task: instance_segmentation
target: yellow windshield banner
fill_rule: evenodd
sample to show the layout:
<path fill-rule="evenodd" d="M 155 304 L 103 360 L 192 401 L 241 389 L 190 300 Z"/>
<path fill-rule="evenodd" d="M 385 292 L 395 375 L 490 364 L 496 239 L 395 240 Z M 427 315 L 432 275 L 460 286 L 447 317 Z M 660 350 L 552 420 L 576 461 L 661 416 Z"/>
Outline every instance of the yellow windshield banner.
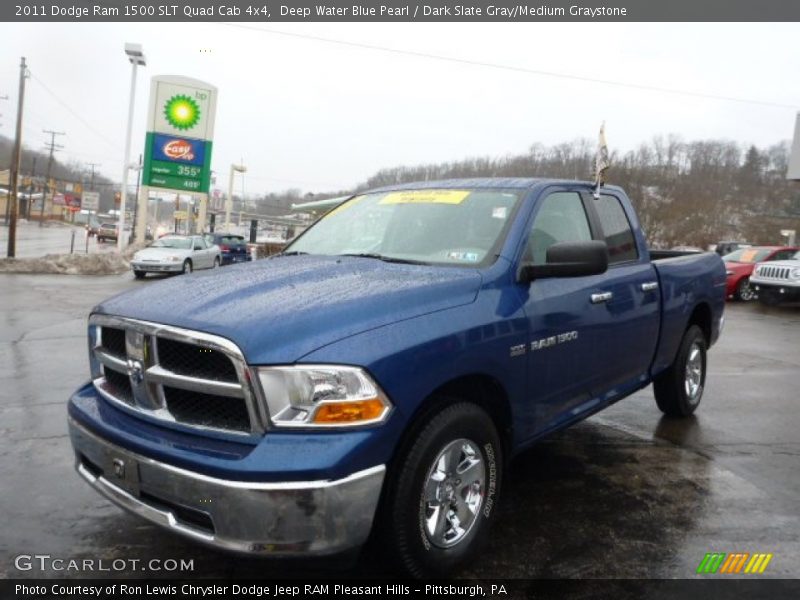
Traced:
<path fill-rule="evenodd" d="M 459 190 L 412 190 L 388 193 L 384 198 L 379 201 L 379 204 L 434 203 L 449 204 L 460 204 L 472 192 Z"/>

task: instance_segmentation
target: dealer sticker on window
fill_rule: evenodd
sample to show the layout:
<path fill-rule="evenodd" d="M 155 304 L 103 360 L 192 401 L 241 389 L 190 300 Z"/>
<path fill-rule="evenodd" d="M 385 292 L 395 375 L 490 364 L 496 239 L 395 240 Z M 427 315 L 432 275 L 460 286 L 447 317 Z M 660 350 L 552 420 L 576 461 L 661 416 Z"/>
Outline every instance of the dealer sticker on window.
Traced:
<path fill-rule="evenodd" d="M 460 204 L 472 192 L 460 190 L 413 190 L 388 193 L 378 204 L 398 204 L 421 203 Z"/>

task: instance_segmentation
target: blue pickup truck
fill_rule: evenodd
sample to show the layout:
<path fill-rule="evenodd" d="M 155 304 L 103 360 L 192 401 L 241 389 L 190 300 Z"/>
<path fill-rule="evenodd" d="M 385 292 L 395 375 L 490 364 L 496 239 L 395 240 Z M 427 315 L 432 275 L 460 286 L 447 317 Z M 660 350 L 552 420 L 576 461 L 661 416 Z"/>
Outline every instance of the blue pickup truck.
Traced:
<path fill-rule="evenodd" d="M 356 549 L 373 538 L 405 572 L 419 577 L 446 573 L 470 559 L 487 536 L 499 501 L 504 468 L 512 457 L 544 436 L 583 419 L 652 383 L 658 408 L 675 418 L 692 414 L 703 396 L 708 351 L 722 330 L 726 280 L 725 267 L 717 254 L 662 255 L 648 250 L 631 203 L 621 188 L 606 185 L 597 196 L 588 182 L 535 179 L 467 179 L 399 185 L 362 193 L 340 204 L 275 257 L 227 269 L 149 284 L 106 300 L 94 308 L 87 323 L 91 379 L 69 399 L 68 418 L 78 474 L 108 499 L 148 520 L 201 543 L 233 551 L 271 555 L 329 555 Z"/>

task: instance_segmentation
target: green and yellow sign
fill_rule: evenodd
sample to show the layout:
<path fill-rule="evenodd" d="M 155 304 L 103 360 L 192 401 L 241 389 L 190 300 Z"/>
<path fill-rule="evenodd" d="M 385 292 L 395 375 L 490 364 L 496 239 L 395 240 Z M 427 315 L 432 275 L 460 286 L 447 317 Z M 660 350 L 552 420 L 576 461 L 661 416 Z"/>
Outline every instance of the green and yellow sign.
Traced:
<path fill-rule="evenodd" d="M 210 167 L 217 88 L 202 81 L 176 76 L 157 76 L 152 79 L 150 107 L 145 145 L 145 157 L 142 183 L 147 186 L 178 191 L 207 194 L 210 186 Z"/>

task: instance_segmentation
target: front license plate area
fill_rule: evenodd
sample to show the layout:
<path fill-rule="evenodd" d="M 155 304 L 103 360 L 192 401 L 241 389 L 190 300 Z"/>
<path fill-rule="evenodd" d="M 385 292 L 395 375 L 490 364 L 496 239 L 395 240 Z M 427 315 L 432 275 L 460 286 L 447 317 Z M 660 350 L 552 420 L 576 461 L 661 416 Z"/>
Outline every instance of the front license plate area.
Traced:
<path fill-rule="evenodd" d="M 124 490 L 134 496 L 138 497 L 140 492 L 139 470 L 139 466 L 136 460 L 127 456 L 123 456 L 112 451 L 107 451 L 105 457 L 105 462 L 103 469 L 104 478 L 109 482 Z"/>

